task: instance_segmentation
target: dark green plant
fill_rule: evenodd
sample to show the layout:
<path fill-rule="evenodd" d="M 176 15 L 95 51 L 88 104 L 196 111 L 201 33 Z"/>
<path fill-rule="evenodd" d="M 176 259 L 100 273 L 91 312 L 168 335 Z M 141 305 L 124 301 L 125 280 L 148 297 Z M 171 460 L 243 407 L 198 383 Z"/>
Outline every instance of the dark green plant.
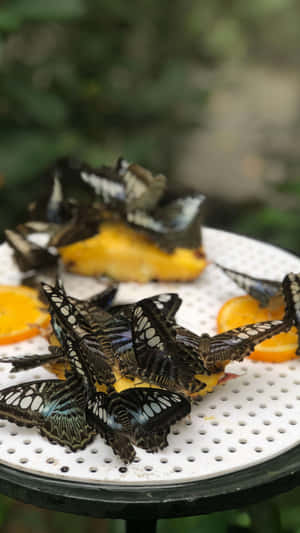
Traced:
<path fill-rule="evenodd" d="M 248 209 L 245 214 L 241 209 L 239 216 L 235 222 L 234 229 L 238 232 L 252 236 L 285 248 L 297 254 L 300 254 L 300 218 L 299 214 L 300 198 L 300 180 L 288 180 L 283 184 L 279 186 L 278 190 L 285 194 L 285 200 L 290 199 L 291 207 L 277 207 L 265 205 Z"/>

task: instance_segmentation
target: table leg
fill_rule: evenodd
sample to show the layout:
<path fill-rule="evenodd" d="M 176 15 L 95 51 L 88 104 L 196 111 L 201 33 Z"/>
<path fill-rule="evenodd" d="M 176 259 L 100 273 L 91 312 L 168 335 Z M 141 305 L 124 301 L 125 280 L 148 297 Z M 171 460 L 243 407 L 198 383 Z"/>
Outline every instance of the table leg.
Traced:
<path fill-rule="evenodd" d="M 155 520 L 126 520 L 126 533 L 156 533 L 156 525 L 157 521 Z"/>

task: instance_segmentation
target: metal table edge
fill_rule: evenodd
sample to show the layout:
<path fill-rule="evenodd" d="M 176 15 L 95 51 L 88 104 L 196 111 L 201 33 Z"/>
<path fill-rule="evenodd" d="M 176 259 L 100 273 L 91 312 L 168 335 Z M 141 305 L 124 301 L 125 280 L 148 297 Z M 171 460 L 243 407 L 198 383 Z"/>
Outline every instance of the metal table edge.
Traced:
<path fill-rule="evenodd" d="M 205 514 L 248 505 L 292 489 L 300 483 L 300 445 L 269 461 L 229 474 L 205 480 L 174 484 L 166 484 L 137 486 L 97 483 L 86 483 L 52 478 L 24 472 L 4 465 L 0 465 L 0 492 L 10 497 L 42 507 L 58 511 L 103 518 L 117 518 L 146 520 Z"/>

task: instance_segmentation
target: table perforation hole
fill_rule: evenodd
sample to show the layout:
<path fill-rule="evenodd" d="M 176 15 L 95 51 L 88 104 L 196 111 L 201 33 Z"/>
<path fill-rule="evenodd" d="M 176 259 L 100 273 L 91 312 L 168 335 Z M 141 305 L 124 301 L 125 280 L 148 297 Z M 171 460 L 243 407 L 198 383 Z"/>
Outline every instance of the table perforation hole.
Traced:
<path fill-rule="evenodd" d="M 175 466 L 173 469 L 174 472 L 178 473 L 182 472 L 182 467 L 179 466 Z"/>

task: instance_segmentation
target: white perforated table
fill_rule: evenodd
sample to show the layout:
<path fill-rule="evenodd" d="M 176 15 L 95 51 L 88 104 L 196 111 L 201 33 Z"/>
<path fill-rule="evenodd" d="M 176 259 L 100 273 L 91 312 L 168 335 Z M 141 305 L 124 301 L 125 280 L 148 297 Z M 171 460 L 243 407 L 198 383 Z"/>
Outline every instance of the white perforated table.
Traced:
<path fill-rule="evenodd" d="M 0 473 L 2 477 L 1 492 L 35 504 L 60 510 L 102 517 L 137 518 L 145 519 L 196 514 L 237 506 L 240 496 L 251 502 L 295 486 L 299 479 L 300 361 L 294 360 L 278 365 L 249 361 L 234 364 L 233 370 L 240 374 L 238 378 L 228 382 L 193 405 L 191 416 L 172 427 L 168 448 L 159 453 L 152 455 L 138 448 L 137 460 L 126 468 L 99 436 L 85 450 L 74 453 L 62 447 L 50 443 L 39 435 L 35 429 L 20 428 L 10 422 L 0 421 Z M 198 333 L 216 333 L 216 318 L 219 308 L 227 299 L 242 293 L 212 262 L 261 277 L 280 280 L 289 271 L 300 271 L 300 259 L 275 247 L 247 238 L 221 231 L 203 228 L 204 246 L 210 264 L 202 275 L 193 283 L 179 284 L 171 283 L 121 284 L 117 302 L 132 302 L 148 296 L 167 291 L 178 292 L 184 301 L 177 315 L 178 322 Z M 85 297 L 101 289 L 103 285 L 96 280 L 67 274 L 64 280 L 68 292 L 74 296 Z M 0 362 L 0 388 L 15 383 L 53 376 L 43 368 L 14 374 L 9 374 L 10 366 Z M 13 263 L 9 247 L 5 244 L 1 245 L 0 284 L 19 284 L 20 276 Z M 0 348 L 0 354 L 11 355 L 47 351 L 47 343 L 43 338 L 37 337 L 28 341 Z"/>

